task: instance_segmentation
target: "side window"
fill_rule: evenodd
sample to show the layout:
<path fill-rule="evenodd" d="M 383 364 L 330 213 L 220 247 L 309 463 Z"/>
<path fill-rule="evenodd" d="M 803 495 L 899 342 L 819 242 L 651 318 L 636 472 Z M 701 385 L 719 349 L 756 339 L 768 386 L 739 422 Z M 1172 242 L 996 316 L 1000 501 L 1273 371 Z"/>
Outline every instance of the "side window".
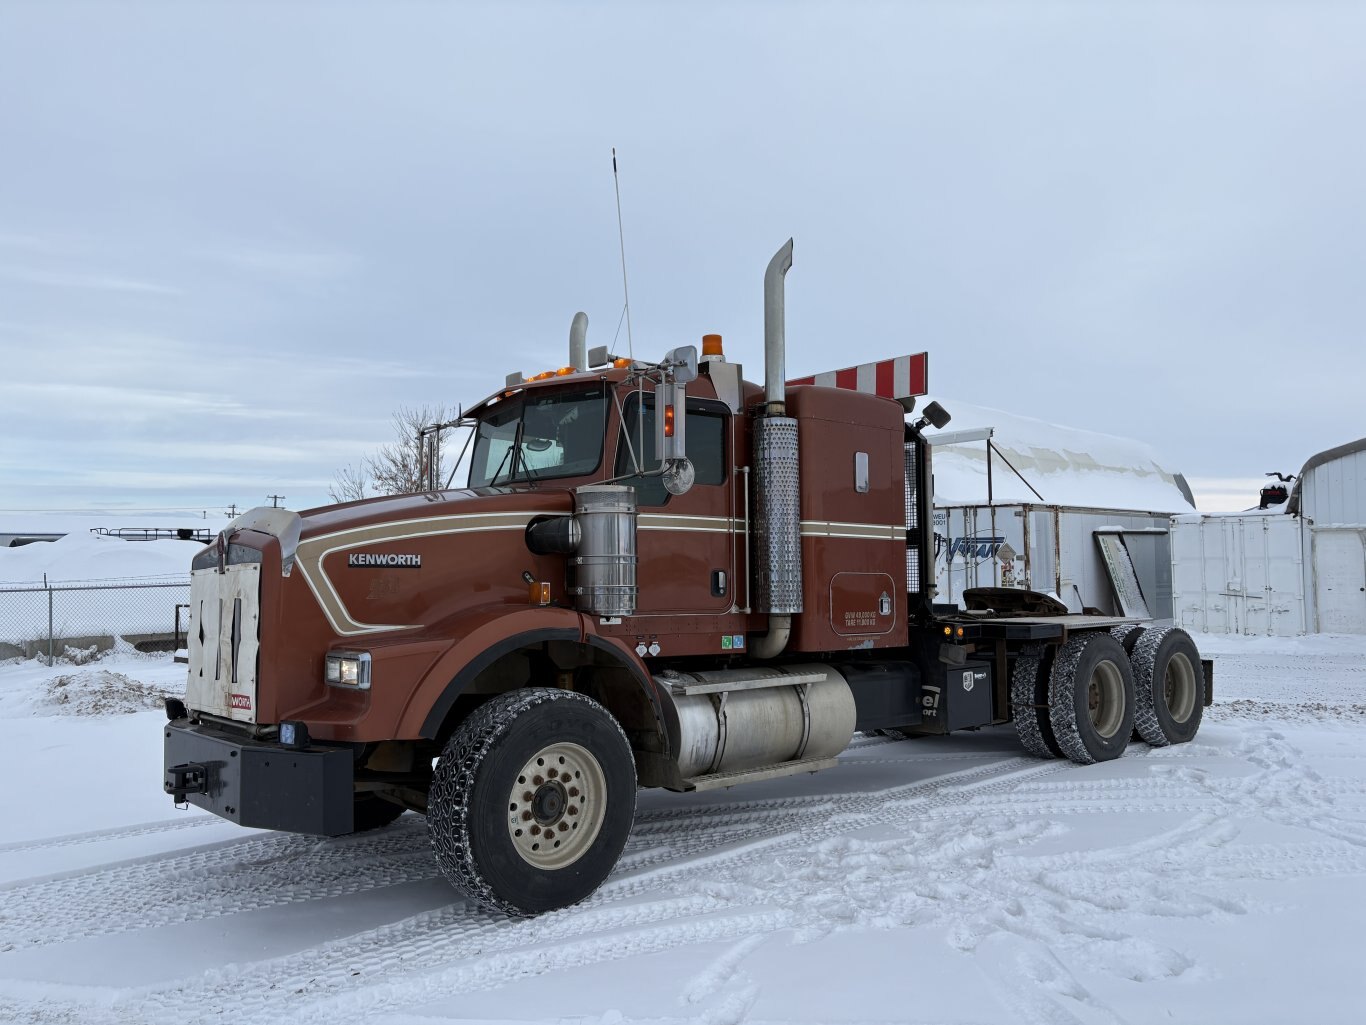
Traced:
<path fill-rule="evenodd" d="M 634 470 L 630 450 L 636 451 L 637 465 L 647 470 L 656 469 L 658 462 L 655 445 L 655 416 L 653 395 L 630 396 L 626 404 L 624 424 L 629 435 L 629 447 L 625 437 L 619 437 L 615 474 L 637 489 L 637 501 L 639 507 L 664 505 L 671 498 L 659 476 L 626 476 Z M 726 443 L 727 411 L 717 404 L 689 399 L 686 410 L 686 434 L 688 455 L 695 467 L 695 485 L 721 485 L 727 478 Z"/>

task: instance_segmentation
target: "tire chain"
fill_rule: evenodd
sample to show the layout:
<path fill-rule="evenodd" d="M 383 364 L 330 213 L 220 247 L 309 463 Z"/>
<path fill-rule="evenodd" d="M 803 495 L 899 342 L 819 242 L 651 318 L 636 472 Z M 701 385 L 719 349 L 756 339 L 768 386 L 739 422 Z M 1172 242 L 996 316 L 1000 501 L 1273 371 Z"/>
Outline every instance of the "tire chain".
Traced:
<path fill-rule="evenodd" d="M 470 815 L 469 798 L 479 768 L 510 726 L 533 707 L 552 701 L 574 701 L 600 711 L 615 728 L 623 746 L 629 751 L 629 742 L 616 719 L 594 700 L 578 692 L 529 687 L 490 699 L 473 712 L 447 742 L 434 772 L 428 799 L 428 834 L 438 865 L 448 880 L 482 907 L 520 918 L 527 913 L 497 895 L 480 873 L 469 842 Z"/>
<path fill-rule="evenodd" d="M 1022 649 L 1013 666 L 1011 680 L 1010 700 L 1017 736 L 1026 751 L 1038 758 L 1049 759 L 1055 757 L 1043 735 L 1036 706 L 1036 687 L 1044 655 L 1043 645 L 1028 645 Z"/>
<path fill-rule="evenodd" d="M 1093 764 L 1096 760 L 1086 748 L 1077 723 L 1077 712 L 1075 700 L 1075 673 L 1082 654 L 1091 637 L 1084 633 L 1071 638 L 1057 650 L 1049 678 L 1048 692 L 1049 715 L 1055 739 L 1064 756 L 1079 764 Z"/>
<path fill-rule="evenodd" d="M 1135 702 L 1134 728 L 1146 742 L 1155 747 L 1167 747 L 1172 743 L 1163 729 L 1156 710 L 1154 692 L 1154 674 L 1157 649 L 1175 627 L 1149 629 L 1140 637 L 1133 650 L 1130 660 L 1134 678 Z M 1198 696 L 1198 700 L 1203 701 L 1203 693 Z"/>

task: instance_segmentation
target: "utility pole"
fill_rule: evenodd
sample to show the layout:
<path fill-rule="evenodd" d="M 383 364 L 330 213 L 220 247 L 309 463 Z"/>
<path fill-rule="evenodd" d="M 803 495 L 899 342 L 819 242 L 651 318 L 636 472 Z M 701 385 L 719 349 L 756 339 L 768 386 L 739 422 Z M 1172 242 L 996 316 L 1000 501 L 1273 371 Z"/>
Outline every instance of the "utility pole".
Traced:
<path fill-rule="evenodd" d="M 272 501 L 272 505 L 275 509 L 279 507 L 279 502 L 284 500 L 286 496 L 273 494 L 265 496 Z"/>
<path fill-rule="evenodd" d="M 224 513 L 231 518 L 236 518 L 237 514 L 237 509 L 235 503 L 232 503 L 229 510 Z"/>

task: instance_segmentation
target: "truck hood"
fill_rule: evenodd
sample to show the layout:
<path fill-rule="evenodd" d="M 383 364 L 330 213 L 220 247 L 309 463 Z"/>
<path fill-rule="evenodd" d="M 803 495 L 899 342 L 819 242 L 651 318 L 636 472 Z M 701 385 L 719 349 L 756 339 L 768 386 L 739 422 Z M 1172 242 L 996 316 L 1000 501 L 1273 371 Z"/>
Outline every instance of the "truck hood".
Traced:
<path fill-rule="evenodd" d="M 502 601 L 525 592 L 520 568 L 508 568 L 521 556 L 535 563 L 522 538 L 527 526 L 539 517 L 572 513 L 572 493 L 564 488 L 506 489 L 494 488 L 387 497 L 302 513 L 299 539 L 292 568 L 305 581 L 335 634 L 344 638 L 420 627 L 449 603 L 468 602 L 470 593 L 480 593 L 485 601 Z"/>
<path fill-rule="evenodd" d="M 379 497 L 340 505 L 322 507 L 301 511 L 301 542 L 337 533 L 375 526 L 449 517 L 526 512 L 568 513 L 572 511 L 572 494 L 567 488 L 482 488 Z"/>

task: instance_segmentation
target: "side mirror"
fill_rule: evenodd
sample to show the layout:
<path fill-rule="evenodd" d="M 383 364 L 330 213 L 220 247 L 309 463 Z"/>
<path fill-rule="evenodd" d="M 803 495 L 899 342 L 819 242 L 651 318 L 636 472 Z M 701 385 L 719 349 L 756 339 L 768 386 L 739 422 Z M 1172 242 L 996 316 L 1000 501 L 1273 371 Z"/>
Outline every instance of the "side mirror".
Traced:
<path fill-rule="evenodd" d="M 594 369 L 609 364 L 611 359 L 607 345 L 600 345 L 588 350 L 587 359 L 588 367 Z"/>
<path fill-rule="evenodd" d="M 943 429 L 951 420 L 951 415 L 937 402 L 931 402 L 925 408 L 923 412 L 924 419 L 937 429 Z"/>
<path fill-rule="evenodd" d="M 665 466 L 662 478 L 665 489 L 672 495 L 681 495 L 690 490 L 695 481 L 695 469 L 691 461 L 687 457 L 668 461 Z"/>
<path fill-rule="evenodd" d="M 675 382 L 681 385 L 694 381 L 698 375 L 698 356 L 696 346 L 688 345 L 672 349 L 664 356 L 664 363 L 673 365 L 673 375 Z"/>

